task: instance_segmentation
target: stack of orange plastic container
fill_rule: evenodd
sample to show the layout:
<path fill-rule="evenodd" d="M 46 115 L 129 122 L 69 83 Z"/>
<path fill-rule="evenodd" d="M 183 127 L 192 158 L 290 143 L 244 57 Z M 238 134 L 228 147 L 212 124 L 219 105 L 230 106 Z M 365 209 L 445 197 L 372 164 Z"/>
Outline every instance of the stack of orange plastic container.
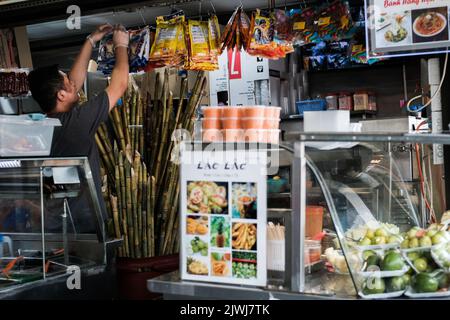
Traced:
<path fill-rule="evenodd" d="M 202 125 L 204 142 L 243 142 L 266 143 L 279 144 L 279 139 L 280 107 L 262 106 L 250 106 L 246 107 L 240 106 L 230 106 L 228 107 L 207 107 L 203 109 L 204 118 Z"/>

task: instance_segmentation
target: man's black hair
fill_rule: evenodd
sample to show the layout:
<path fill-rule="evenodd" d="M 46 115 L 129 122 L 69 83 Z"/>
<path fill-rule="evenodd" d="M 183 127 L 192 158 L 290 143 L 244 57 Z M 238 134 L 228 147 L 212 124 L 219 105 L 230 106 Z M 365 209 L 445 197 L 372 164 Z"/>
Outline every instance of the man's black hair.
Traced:
<path fill-rule="evenodd" d="M 54 110 L 56 106 L 57 96 L 57 92 L 62 89 L 64 89 L 64 77 L 60 74 L 58 65 L 54 65 L 50 66 L 37 68 L 29 73 L 28 79 L 29 83 L 30 90 L 34 99 L 37 101 L 41 108 L 44 113 L 48 113 Z"/>

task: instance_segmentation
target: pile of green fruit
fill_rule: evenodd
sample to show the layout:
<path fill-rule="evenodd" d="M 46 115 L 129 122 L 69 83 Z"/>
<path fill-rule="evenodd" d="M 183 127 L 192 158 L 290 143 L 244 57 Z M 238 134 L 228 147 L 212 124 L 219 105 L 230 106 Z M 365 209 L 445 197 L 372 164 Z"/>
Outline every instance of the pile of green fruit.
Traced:
<path fill-rule="evenodd" d="M 358 243 L 358 245 L 362 246 L 375 245 L 380 245 L 396 243 L 401 243 L 403 239 L 398 235 L 389 233 L 385 228 L 381 227 L 377 229 L 367 229 L 367 230 L 364 236 Z"/>
<path fill-rule="evenodd" d="M 406 265 L 404 260 L 400 253 L 394 250 L 390 250 L 383 256 L 372 250 L 367 250 L 363 252 L 363 258 L 366 266 L 364 271 L 372 271 L 376 270 L 383 271 L 394 271 L 403 270 Z"/>
<path fill-rule="evenodd" d="M 427 229 L 422 229 L 418 227 L 413 227 L 407 232 L 403 235 L 404 239 L 401 244 L 402 249 L 414 248 L 423 247 L 431 247 L 431 246 L 446 242 L 448 241 L 448 236 L 446 231 L 440 229 L 439 225 L 433 224 Z"/>
<path fill-rule="evenodd" d="M 364 295 L 369 295 L 387 293 L 395 292 L 404 291 L 411 282 L 411 276 L 408 274 L 404 274 L 406 275 L 400 276 L 387 278 L 375 277 L 369 277 L 365 280 L 362 291 Z"/>
<path fill-rule="evenodd" d="M 438 269 L 433 272 L 428 272 L 416 274 L 413 278 L 411 283 L 412 287 L 416 293 L 427 293 L 444 292 L 448 291 L 448 289 L 450 282 L 450 276 L 446 274 L 443 270 Z"/>
<path fill-rule="evenodd" d="M 233 276 L 239 278 L 249 279 L 252 278 L 256 278 L 257 274 L 256 264 L 252 263 L 238 262 L 233 261 L 232 264 L 232 268 Z"/>
<path fill-rule="evenodd" d="M 208 244 L 200 239 L 200 238 L 196 236 L 194 239 L 192 239 L 190 243 L 192 248 L 193 253 L 199 253 L 199 251 L 202 256 L 207 256 L 208 254 Z"/>
<path fill-rule="evenodd" d="M 427 272 L 431 272 L 439 268 L 439 267 L 434 261 L 429 250 L 422 250 L 422 252 L 419 248 L 419 250 L 410 252 L 407 253 L 407 257 L 409 261 L 414 267 L 418 273 Z"/>

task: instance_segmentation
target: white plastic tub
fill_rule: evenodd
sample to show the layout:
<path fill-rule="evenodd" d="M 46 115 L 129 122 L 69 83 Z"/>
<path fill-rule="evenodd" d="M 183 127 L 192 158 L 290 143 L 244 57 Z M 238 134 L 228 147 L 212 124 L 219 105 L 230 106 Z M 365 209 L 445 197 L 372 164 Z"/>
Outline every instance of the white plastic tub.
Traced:
<path fill-rule="evenodd" d="M 52 119 L 43 117 L 39 120 L 32 120 L 30 116 L 26 115 L 15 116 L 5 115 L 0 115 L 0 157 L 19 157 L 42 156 L 46 156 L 50 155 L 54 129 L 57 126 L 61 126 L 59 119 Z"/>

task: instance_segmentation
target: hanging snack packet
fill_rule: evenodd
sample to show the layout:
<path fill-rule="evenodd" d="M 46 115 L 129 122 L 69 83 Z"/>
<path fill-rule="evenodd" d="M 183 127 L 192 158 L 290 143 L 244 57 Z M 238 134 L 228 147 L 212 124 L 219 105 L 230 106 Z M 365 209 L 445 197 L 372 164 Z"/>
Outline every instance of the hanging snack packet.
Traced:
<path fill-rule="evenodd" d="M 115 59 L 114 46 L 112 38 L 113 38 L 113 34 L 111 33 L 105 36 L 100 42 L 98 56 L 97 60 L 98 66 L 98 71 L 100 71 L 106 75 L 110 75 L 114 67 L 115 63 Z"/>
<path fill-rule="evenodd" d="M 347 4 L 344 4 L 341 0 L 337 0 L 332 3 L 326 5 L 319 11 L 317 24 L 319 35 L 323 41 L 332 40 L 339 40 L 343 34 L 349 30 L 351 26 L 351 16 L 349 8 Z"/>
<path fill-rule="evenodd" d="M 240 5 L 233 13 L 224 30 L 221 37 L 220 43 L 222 43 L 220 53 L 222 53 L 225 49 L 232 50 L 237 47 L 239 49 L 244 48 L 246 51 L 250 41 L 250 20 Z"/>
<path fill-rule="evenodd" d="M 150 56 L 150 61 L 153 67 L 171 66 L 175 67 L 184 65 L 187 53 L 187 49 L 185 41 L 185 16 L 179 12 L 174 15 L 166 16 L 160 16 L 156 18 L 157 25 L 155 37 L 155 40 L 152 46 Z"/>
<path fill-rule="evenodd" d="M 294 45 L 301 45 L 309 43 L 318 42 L 320 39 L 315 22 L 316 18 L 316 11 L 312 8 L 307 8 L 302 10 L 294 9 L 290 10 L 290 15 L 292 20 L 294 39 Z"/>
<path fill-rule="evenodd" d="M 254 13 L 252 17 L 251 28 L 251 37 L 249 45 L 247 52 L 251 55 L 259 56 L 269 58 L 273 58 L 278 56 L 277 49 L 277 45 L 273 42 L 274 28 L 274 24 L 273 17 L 271 13 L 262 11 L 258 8 Z"/>
<path fill-rule="evenodd" d="M 274 28 L 275 32 L 274 37 L 279 41 L 290 41 L 293 39 L 293 35 L 292 24 L 290 19 L 283 9 L 281 10 L 277 9 L 275 10 L 274 11 Z"/>
<path fill-rule="evenodd" d="M 130 72 L 137 72 L 143 70 L 147 66 L 149 58 L 150 50 L 150 31 L 148 26 L 144 28 L 139 30 L 130 31 L 129 54 L 129 60 Z"/>
<path fill-rule="evenodd" d="M 285 57 L 285 55 L 294 51 L 292 40 L 293 36 L 292 30 L 292 26 L 291 22 L 289 18 L 286 14 L 284 10 L 276 10 L 273 12 L 274 26 L 274 42 L 278 45 L 279 49 L 284 53 L 279 57 Z"/>
<path fill-rule="evenodd" d="M 188 47 L 189 57 L 186 64 L 185 68 L 188 70 L 214 70 L 218 69 L 216 54 L 212 55 L 210 51 L 209 30 L 209 23 L 200 21 L 190 20 L 189 19 L 187 31 L 188 37 Z"/>
<path fill-rule="evenodd" d="M 219 53 L 221 44 L 220 41 L 220 29 L 218 19 L 216 15 L 212 15 L 208 20 L 208 33 L 210 52 L 211 54 L 216 56 L 216 59 Z"/>

